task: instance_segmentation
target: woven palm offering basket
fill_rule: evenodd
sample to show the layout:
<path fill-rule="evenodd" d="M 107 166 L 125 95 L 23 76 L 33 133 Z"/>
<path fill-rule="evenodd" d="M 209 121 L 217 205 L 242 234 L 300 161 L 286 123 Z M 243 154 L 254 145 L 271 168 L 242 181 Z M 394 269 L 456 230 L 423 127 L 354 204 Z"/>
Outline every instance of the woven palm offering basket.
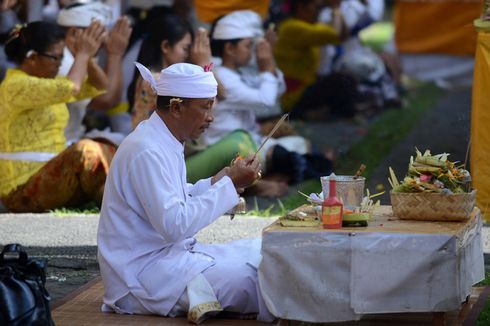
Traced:
<path fill-rule="evenodd" d="M 445 153 L 431 156 L 430 150 L 426 150 L 424 154 L 416 150 L 416 156 L 410 158 L 407 175 L 400 183 L 391 167 L 389 181 L 393 189 L 390 193 L 392 207 L 394 215 L 400 219 L 411 220 L 444 221 L 461 221 L 469 218 L 475 206 L 476 190 L 471 190 L 471 177 L 468 171 L 464 169 L 464 165 L 458 166 L 457 162 L 448 161 L 449 154 Z"/>
<path fill-rule="evenodd" d="M 442 221 L 462 221 L 468 219 L 475 206 L 476 190 L 474 190 L 469 193 L 448 194 L 440 193 L 426 193 L 422 192 L 416 193 L 412 193 L 390 192 L 391 202 L 394 215 L 400 219 L 413 220 Z"/>

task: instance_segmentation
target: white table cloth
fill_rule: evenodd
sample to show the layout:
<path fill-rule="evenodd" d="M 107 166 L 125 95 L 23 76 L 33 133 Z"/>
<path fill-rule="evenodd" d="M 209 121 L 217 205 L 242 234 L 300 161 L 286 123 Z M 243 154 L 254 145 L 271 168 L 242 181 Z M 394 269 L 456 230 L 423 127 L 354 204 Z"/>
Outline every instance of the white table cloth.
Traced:
<path fill-rule="evenodd" d="M 471 286 L 484 278 L 484 265 L 481 235 L 482 222 L 479 210 L 475 209 L 470 219 L 464 222 L 439 222 L 405 221 L 393 217 L 391 206 L 382 206 L 376 210 L 367 228 L 344 228 L 336 230 L 326 230 L 319 227 L 283 227 L 277 222 L 263 230 L 262 261 L 259 268 L 260 288 L 267 306 L 276 317 L 311 322 L 333 322 L 359 319 L 363 314 L 411 312 L 441 312 L 459 309 L 462 303 L 471 292 Z"/>

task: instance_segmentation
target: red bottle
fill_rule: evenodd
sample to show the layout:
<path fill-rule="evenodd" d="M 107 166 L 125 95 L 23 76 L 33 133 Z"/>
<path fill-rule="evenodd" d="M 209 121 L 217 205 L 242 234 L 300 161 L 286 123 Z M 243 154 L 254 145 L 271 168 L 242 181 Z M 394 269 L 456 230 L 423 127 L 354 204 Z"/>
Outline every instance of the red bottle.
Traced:
<path fill-rule="evenodd" d="M 337 197 L 336 186 L 336 176 L 332 173 L 329 177 L 329 193 L 328 198 L 325 198 L 322 207 L 322 220 L 323 228 L 328 229 L 337 229 L 342 227 L 342 223 L 343 205 L 342 201 Z"/>

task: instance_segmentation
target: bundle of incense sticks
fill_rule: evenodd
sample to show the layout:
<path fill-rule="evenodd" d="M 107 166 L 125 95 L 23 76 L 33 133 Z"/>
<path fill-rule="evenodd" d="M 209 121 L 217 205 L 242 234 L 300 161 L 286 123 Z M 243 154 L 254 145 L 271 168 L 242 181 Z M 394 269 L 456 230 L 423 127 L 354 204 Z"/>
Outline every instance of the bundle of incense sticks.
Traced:
<path fill-rule="evenodd" d="M 260 150 L 262 149 L 265 144 L 274 134 L 283 122 L 285 121 L 289 114 L 287 113 L 286 112 L 276 124 L 267 136 L 263 141 L 254 154 L 252 158 L 247 164 L 251 164 L 255 159 Z"/>

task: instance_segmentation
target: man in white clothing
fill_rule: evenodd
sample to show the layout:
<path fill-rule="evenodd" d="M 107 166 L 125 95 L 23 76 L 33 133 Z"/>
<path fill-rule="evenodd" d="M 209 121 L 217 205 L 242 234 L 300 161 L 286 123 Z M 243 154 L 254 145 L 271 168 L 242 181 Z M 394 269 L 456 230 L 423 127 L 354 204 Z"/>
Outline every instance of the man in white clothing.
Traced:
<path fill-rule="evenodd" d="M 195 234 L 239 203 L 237 193 L 260 177 L 260 166 L 256 160 L 238 160 L 211 178 L 198 181 L 195 185 L 187 184 L 183 149 L 185 140 L 198 138 L 213 121 L 212 106 L 217 90 L 217 84 L 212 73 L 196 65 L 181 63 L 163 69 L 157 82 L 144 66 L 136 64 L 144 79 L 150 83 L 158 95 L 157 109 L 148 120 L 142 123 L 124 140 L 113 159 L 105 189 L 98 232 L 98 258 L 105 289 L 103 310 L 121 313 L 156 314 L 173 317 L 187 314 L 190 321 L 198 323 L 207 317 L 223 310 L 242 314 L 258 314 L 258 319 L 269 321 L 274 318 L 264 305 L 258 286 L 256 266 L 260 260 L 260 240 L 218 245 L 201 245 L 193 238 Z"/>

